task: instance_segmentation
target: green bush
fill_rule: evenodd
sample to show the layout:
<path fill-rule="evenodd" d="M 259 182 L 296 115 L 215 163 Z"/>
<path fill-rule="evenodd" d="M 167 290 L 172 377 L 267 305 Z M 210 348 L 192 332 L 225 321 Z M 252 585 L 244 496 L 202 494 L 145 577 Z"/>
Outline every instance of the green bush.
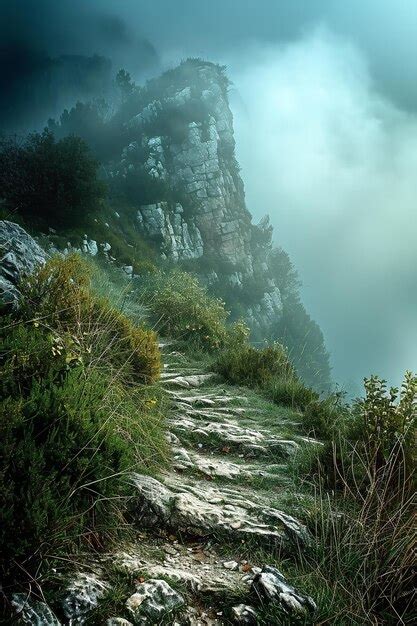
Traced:
<path fill-rule="evenodd" d="M 77 256 L 65 258 L 54 258 L 21 285 L 22 298 L 20 312 L 1 318 L 0 336 L 0 490 L 2 494 L 0 539 L 1 571 L 6 578 L 35 572 L 46 553 L 71 552 L 81 544 L 97 548 L 126 525 L 126 499 L 130 492 L 126 475 L 132 470 L 148 472 L 164 463 L 167 455 L 167 447 L 164 435 L 163 402 L 159 391 L 150 386 L 136 383 L 154 381 L 159 374 L 160 358 L 155 333 L 134 324 L 106 301 L 91 293 L 88 267 Z M 15 566 L 24 562 L 24 569 Z"/>
<path fill-rule="evenodd" d="M 73 136 L 66 137 L 56 142 L 52 133 L 46 129 L 42 134 L 36 133 L 31 135 L 21 144 L 14 139 L 2 139 L 0 143 L 0 195 L 6 202 L 9 209 L 33 220 L 43 220 L 49 225 L 59 227 L 72 226 L 79 222 L 83 222 L 86 216 L 97 211 L 105 194 L 104 185 L 97 178 L 98 163 L 91 157 L 87 144 L 80 138 Z"/>
<path fill-rule="evenodd" d="M 265 390 L 266 395 L 276 403 L 281 404 L 304 411 L 311 402 L 318 400 L 318 394 L 311 389 L 305 386 L 302 381 L 295 377 L 290 377 L 288 378 L 282 378 L 272 379 Z"/>
<path fill-rule="evenodd" d="M 163 435 L 163 422 L 156 414 L 154 406 L 149 410 L 145 399 L 136 392 L 136 405 L 113 380 L 94 370 L 87 371 L 81 366 L 75 367 L 57 377 L 54 362 L 50 375 L 33 378 L 26 396 L 9 397 L 0 402 L 0 488 L 2 495 L 0 541 L 4 574 L 14 562 L 25 562 L 25 570 L 33 569 L 46 551 L 66 552 L 81 544 L 99 547 L 116 529 L 116 524 L 122 524 L 126 505 L 125 499 L 129 492 L 127 474 L 132 470 L 149 471 L 164 462 L 166 451 Z M 26 345 L 21 345 L 21 351 L 26 352 Z"/>
<path fill-rule="evenodd" d="M 293 369 L 289 362 L 285 351 L 281 345 L 277 344 L 258 349 L 245 342 L 232 342 L 229 346 L 219 354 L 215 364 L 216 371 L 233 384 L 241 384 L 256 387 L 263 388 L 275 378 L 290 377 L 293 375 Z"/>
<path fill-rule="evenodd" d="M 304 430 L 311 435 L 329 441 L 346 426 L 349 416 L 347 407 L 343 405 L 341 396 L 337 394 L 333 394 L 323 400 L 316 399 L 311 401 L 306 407 L 303 413 L 302 420 Z"/>
<path fill-rule="evenodd" d="M 228 315 L 223 302 L 208 295 L 206 289 L 198 283 L 198 279 L 178 269 L 167 273 L 159 272 L 141 282 L 140 291 L 151 311 L 154 319 L 158 324 L 161 333 L 172 338 L 184 340 L 190 345 L 201 348 L 211 350 L 221 347 L 225 342 L 227 337 L 226 322 Z"/>
<path fill-rule="evenodd" d="M 106 299 L 95 296 L 91 290 L 91 268 L 78 255 L 71 255 L 65 258 L 55 257 L 50 260 L 34 274 L 29 277 L 21 286 L 22 296 L 21 316 L 25 319 L 50 328 L 55 334 L 54 340 L 58 345 L 65 339 L 65 344 L 71 344 L 73 351 L 67 358 L 80 359 L 86 364 L 91 363 L 123 372 L 125 378 L 130 376 L 133 381 L 152 383 L 158 378 L 160 370 L 160 355 L 156 334 L 143 326 L 136 325 L 123 314 L 112 306 Z"/>
<path fill-rule="evenodd" d="M 312 567 L 326 580 L 336 581 L 341 588 L 349 590 L 348 599 L 353 603 L 347 607 L 357 623 L 358 605 L 366 618 L 366 623 L 411 623 L 415 570 L 415 524 L 417 397 L 417 376 L 407 371 L 400 391 L 394 388 L 388 390 L 385 382 L 374 376 L 365 380 L 365 397 L 350 408 L 334 403 L 311 403 L 303 419 L 315 422 L 325 440 L 323 448 L 317 448 L 306 469 L 318 484 L 318 493 L 324 484 L 330 491 L 317 502 L 317 515 L 313 520 L 313 529 L 318 539 L 318 550 Z"/>

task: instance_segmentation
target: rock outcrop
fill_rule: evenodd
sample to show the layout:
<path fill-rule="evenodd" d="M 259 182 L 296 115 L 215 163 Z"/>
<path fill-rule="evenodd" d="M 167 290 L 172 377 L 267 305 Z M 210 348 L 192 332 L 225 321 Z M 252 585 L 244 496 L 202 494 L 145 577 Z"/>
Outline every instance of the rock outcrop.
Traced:
<path fill-rule="evenodd" d="M 235 144 L 232 114 L 228 103 L 227 81 L 222 68 L 211 63 L 188 61 L 171 72 L 167 81 L 167 74 L 153 81 L 144 91 L 144 95 L 138 102 L 139 109 L 125 124 L 125 132 L 129 142 L 123 150 L 119 160 L 111 163 L 110 177 L 141 181 L 143 176 L 159 185 L 161 197 L 151 204 L 137 206 L 136 225 L 143 236 L 159 248 L 161 256 L 175 262 L 195 261 L 195 269 L 214 292 L 229 293 L 231 307 L 242 301 L 246 310 L 246 319 L 252 327 L 265 329 L 282 314 L 282 298 L 269 268 L 268 259 L 271 248 L 272 228 L 267 217 L 258 226 L 253 225 L 245 203 L 244 187 L 235 156 Z M 172 200 L 163 199 L 167 189 Z M 256 283 L 256 295 L 250 293 Z"/>
<path fill-rule="evenodd" d="M 31 236 L 22 228 L 18 225 L 9 221 L 3 220 L 0 223 L 0 304 L 4 306 L 9 306 L 15 308 L 18 304 L 20 294 L 18 288 L 19 281 L 25 276 L 31 273 L 40 265 L 46 262 L 46 254 Z"/>

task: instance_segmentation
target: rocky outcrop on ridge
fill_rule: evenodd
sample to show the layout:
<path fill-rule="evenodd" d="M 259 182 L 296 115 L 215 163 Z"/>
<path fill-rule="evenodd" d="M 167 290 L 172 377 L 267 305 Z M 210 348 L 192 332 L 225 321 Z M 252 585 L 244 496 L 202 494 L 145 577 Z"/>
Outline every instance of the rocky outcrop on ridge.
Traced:
<path fill-rule="evenodd" d="M 215 289 L 220 283 L 223 291 L 233 293 L 232 301 L 245 300 L 246 318 L 251 326 L 265 329 L 282 314 L 282 301 L 280 291 L 270 271 L 268 259 L 271 248 L 272 228 L 267 217 L 256 226 L 252 224 L 250 214 L 246 207 L 244 189 L 235 155 L 235 144 L 232 114 L 228 103 L 227 80 L 221 67 L 207 62 L 187 62 L 171 72 L 169 82 L 165 75 L 153 81 L 138 104 L 139 109 L 125 124 L 127 143 L 118 160 L 113 161 L 109 169 L 111 179 L 141 180 L 144 174 L 164 190 L 169 189 L 172 202 L 161 198 L 151 204 L 138 205 L 136 212 L 136 226 L 143 236 L 158 248 L 162 257 L 176 262 L 193 261 L 201 279 Z M 248 305 L 244 295 L 255 281 L 260 294 Z"/>

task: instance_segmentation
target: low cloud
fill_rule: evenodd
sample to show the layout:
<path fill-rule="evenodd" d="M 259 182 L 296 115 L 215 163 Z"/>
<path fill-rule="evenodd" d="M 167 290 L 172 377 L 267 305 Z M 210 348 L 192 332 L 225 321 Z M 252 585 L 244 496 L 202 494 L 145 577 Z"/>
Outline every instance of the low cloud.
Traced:
<path fill-rule="evenodd" d="M 259 217 L 268 212 L 275 227 L 275 241 L 288 250 L 302 277 L 304 299 L 308 309 L 322 327 L 332 354 L 335 378 L 343 384 L 352 379 L 356 381 L 371 373 L 377 373 L 397 384 L 404 368 L 417 368 L 416 212 L 417 196 L 417 120 L 381 94 L 373 82 L 366 60 L 352 44 L 322 27 L 301 39 L 281 46 L 255 46 L 229 63 L 235 86 L 233 101 L 239 160 L 242 166 L 249 208 Z"/>

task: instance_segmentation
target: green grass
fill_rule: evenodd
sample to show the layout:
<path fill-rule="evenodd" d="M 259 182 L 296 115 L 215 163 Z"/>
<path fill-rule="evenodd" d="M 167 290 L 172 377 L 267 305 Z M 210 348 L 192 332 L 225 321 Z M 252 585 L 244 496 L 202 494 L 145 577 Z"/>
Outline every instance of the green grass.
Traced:
<path fill-rule="evenodd" d="M 67 555 L 87 548 L 99 550 L 128 529 L 127 503 L 134 492 L 127 479 L 131 471 L 153 473 L 168 463 L 169 451 L 165 436 L 165 418 L 168 407 L 167 399 L 158 386 L 152 385 L 159 373 L 160 357 L 155 334 L 141 323 L 136 325 L 108 302 L 97 297 L 91 289 L 87 267 L 74 257 L 53 259 L 21 285 L 23 297 L 19 311 L 1 319 L 0 442 L 0 487 L 2 492 L 0 541 L 2 554 L 1 567 L 5 585 L 21 580 L 38 571 L 47 553 Z"/>

